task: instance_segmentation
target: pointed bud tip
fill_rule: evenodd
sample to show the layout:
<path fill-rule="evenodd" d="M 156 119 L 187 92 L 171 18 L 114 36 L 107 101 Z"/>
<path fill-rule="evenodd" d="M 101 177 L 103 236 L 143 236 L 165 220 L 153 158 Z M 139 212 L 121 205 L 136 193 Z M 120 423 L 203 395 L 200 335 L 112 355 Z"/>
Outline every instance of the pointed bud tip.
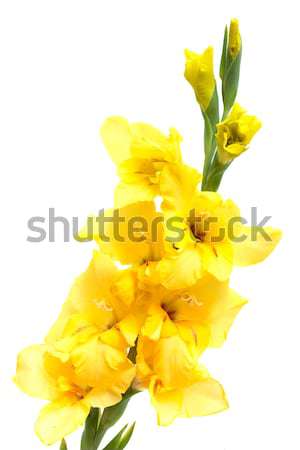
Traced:
<path fill-rule="evenodd" d="M 234 18 L 231 21 L 229 31 L 229 40 L 228 49 L 231 57 L 234 58 L 238 55 L 241 49 L 241 39 L 239 27 L 239 23 L 238 19 Z"/>

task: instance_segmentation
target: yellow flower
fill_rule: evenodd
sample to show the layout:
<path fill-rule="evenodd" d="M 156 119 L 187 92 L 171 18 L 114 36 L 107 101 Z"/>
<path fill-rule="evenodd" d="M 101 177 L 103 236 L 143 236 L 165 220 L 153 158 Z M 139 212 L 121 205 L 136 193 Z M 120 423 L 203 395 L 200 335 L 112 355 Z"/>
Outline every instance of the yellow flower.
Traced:
<path fill-rule="evenodd" d="M 274 249 L 281 237 L 281 232 L 270 227 L 257 229 L 268 233 L 269 239 L 265 239 L 261 232 L 253 236 L 253 228 L 244 226 L 239 222 L 240 212 L 236 205 L 230 200 L 224 201 L 218 192 L 197 192 L 197 181 L 181 173 L 185 168 L 177 166 L 164 168 L 160 178 L 162 196 L 164 200 L 162 204 L 162 209 L 166 218 L 175 217 L 182 219 L 178 228 L 182 230 L 178 242 L 168 242 L 165 256 L 156 265 L 156 269 L 159 273 L 161 282 L 169 289 L 177 289 L 194 284 L 208 272 L 219 280 L 224 281 L 228 279 L 234 265 L 248 265 L 257 263 L 265 259 Z M 237 223 L 232 222 L 237 217 Z"/>
<path fill-rule="evenodd" d="M 126 347 L 115 347 L 116 341 L 108 338 L 106 332 L 102 334 L 96 334 L 75 347 L 70 353 L 59 352 L 47 345 L 36 345 L 26 348 L 19 354 L 15 379 L 16 384 L 27 394 L 50 402 L 42 409 L 37 420 L 35 430 L 41 441 L 47 445 L 51 445 L 71 433 L 84 423 L 91 407 L 97 407 L 104 408 L 118 403 L 121 399 L 123 394 L 129 387 L 135 375 L 135 369 L 132 363 L 127 358 Z"/>
<path fill-rule="evenodd" d="M 119 117 L 111 117 L 106 120 L 101 128 L 100 132 L 105 146 L 112 160 L 117 166 L 119 175 L 121 180 L 115 191 L 115 206 L 120 207 L 140 201 L 148 201 L 153 199 L 159 192 L 158 181 L 160 172 L 164 165 L 168 163 L 181 163 L 181 158 L 180 145 L 181 137 L 175 129 L 171 128 L 169 136 L 166 136 L 152 126 L 142 123 L 137 123 L 129 124 L 126 119 Z"/>
<path fill-rule="evenodd" d="M 218 153 L 219 159 L 222 164 L 226 164 L 246 150 L 256 132 L 261 128 L 261 122 L 254 116 L 246 115 L 246 110 L 236 103 L 228 116 L 224 121 L 217 124 L 217 131 L 216 136 L 218 147 Z"/>
<path fill-rule="evenodd" d="M 50 444 L 59 440 L 74 430 L 83 423 L 91 407 L 107 407 L 119 402 L 122 394 L 127 390 L 133 379 L 135 372 L 133 365 L 127 358 L 128 342 L 125 338 L 132 335 L 132 325 L 128 330 L 122 323 L 123 313 L 126 317 L 127 306 L 134 298 L 134 282 L 129 271 L 118 271 L 107 256 L 95 252 L 89 267 L 75 282 L 59 317 L 46 338 L 46 345 L 32 346 L 20 353 L 15 380 L 19 387 L 30 395 L 42 398 L 51 402 L 41 412 L 36 425 L 36 432 L 44 443 Z"/>
<path fill-rule="evenodd" d="M 192 357 L 187 346 L 179 336 L 172 335 L 163 337 L 157 341 L 153 341 L 146 337 L 140 338 L 138 343 L 137 354 L 137 378 L 136 382 L 138 386 L 148 388 L 153 405 L 157 411 L 158 423 L 161 425 L 169 425 L 177 417 L 187 417 L 208 415 L 219 412 L 227 408 L 228 404 L 223 390 L 221 386 L 217 381 L 210 377 L 209 373 L 204 368 L 199 366 L 196 359 Z"/>
<path fill-rule="evenodd" d="M 194 90 L 197 100 L 200 105 L 202 110 L 206 111 L 211 101 L 216 85 L 213 70 L 213 47 L 208 47 L 202 54 L 198 54 L 187 49 L 185 51 L 186 62 L 185 69 L 185 78 L 190 83 Z"/>
<path fill-rule="evenodd" d="M 92 259 L 86 271 L 75 280 L 68 297 L 57 320 L 46 337 L 46 342 L 54 347 L 59 351 L 69 352 L 92 334 L 102 332 L 120 342 L 120 336 L 115 332 L 120 329 L 128 344 L 133 346 L 137 336 L 138 330 L 137 319 L 129 315 L 130 307 L 137 295 L 137 280 L 136 273 L 131 270 L 118 270 L 108 255 L 95 251 Z"/>
<path fill-rule="evenodd" d="M 229 42 L 228 47 L 229 53 L 232 58 L 236 57 L 240 51 L 241 47 L 241 38 L 239 28 L 239 23 L 237 19 L 232 19 L 230 24 L 229 35 Z"/>
<path fill-rule="evenodd" d="M 149 288 L 149 298 L 139 307 L 144 309 L 146 314 L 140 334 L 154 341 L 168 335 L 179 335 L 184 341 L 193 355 L 199 356 L 207 346 L 214 347 L 220 347 L 226 338 L 231 325 L 246 300 L 238 295 L 234 290 L 230 289 L 228 282 L 221 282 L 209 275 L 208 274 L 194 285 L 188 288 L 176 290 L 169 290 L 161 286 Z"/>

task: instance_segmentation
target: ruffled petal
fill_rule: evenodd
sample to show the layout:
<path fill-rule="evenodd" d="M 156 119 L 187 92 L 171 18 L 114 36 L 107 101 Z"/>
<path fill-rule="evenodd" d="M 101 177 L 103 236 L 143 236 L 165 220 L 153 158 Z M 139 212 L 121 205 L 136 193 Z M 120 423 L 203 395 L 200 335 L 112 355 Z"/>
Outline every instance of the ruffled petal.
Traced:
<path fill-rule="evenodd" d="M 181 158 L 180 145 L 181 137 L 175 129 L 171 129 L 169 136 L 166 136 L 153 126 L 143 123 L 139 123 L 129 124 L 127 120 L 121 117 L 116 116 L 107 119 L 102 126 L 100 132 L 105 146 L 113 161 L 118 165 L 132 157 L 146 160 L 165 161 L 180 162 Z"/>
<path fill-rule="evenodd" d="M 118 403 L 122 400 L 122 394 L 124 394 L 130 386 L 134 378 L 136 371 L 135 367 L 131 365 L 121 370 L 116 381 L 112 382 L 109 387 L 105 386 L 99 386 L 92 389 L 85 397 L 85 402 L 87 402 L 93 407 L 104 408 L 109 407 Z"/>
<path fill-rule="evenodd" d="M 127 370 L 134 376 L 134 371 L 131 370 L 133 366 L 123 349 L 119 350 L 104 343 L 97 337 L 95 337 L 84 344 L 76 348 L 71 354 L 71 358 L 76 378 L 76 385 L 100 388 L 104 391 L 108 391 L 112 389 L 119 390 L 119 394 L 125 392 L 129 385 L 132 378 L 128 381 Z"/>
<path fill-rule="evenodd" d="M 167 289 L 179 289 L 193 285 L 200 279 L 203 274 L 203 264 L 201 255 L 195 246 L 194 247 L 186 248 L 177 255 L 163 258 L 162 260 L 158 262 L 156 270 L 159 272 L 161 282 Z"/>
<path fill-rule="evenodd" d="M 133 136 L 132 147 L 132 155 L 135 157 L 156 161 L 173 162 L 180 162 L 181 160 L 180 143 L 182 139 L 179 133 L 173 128 L 171 128 L 169 136 L 166 136 L 153 126 L 143 123 L 134 123 L 131 127 Z"/>

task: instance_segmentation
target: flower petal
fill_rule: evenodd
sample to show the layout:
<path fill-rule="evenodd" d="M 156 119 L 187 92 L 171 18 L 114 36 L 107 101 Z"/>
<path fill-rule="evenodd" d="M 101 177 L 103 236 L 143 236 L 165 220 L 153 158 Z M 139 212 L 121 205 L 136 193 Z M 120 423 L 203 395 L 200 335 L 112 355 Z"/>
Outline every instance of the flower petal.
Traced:
<path fill-rule="evenodd" d="M 183 398 L 182 391 L 173 389 L 171 390 L 163 389 L 160 385 L 156 380 L 154 376 L 149 387 L 149 391 L 152 403 L 156 410 L 157 414 L 157 420 L 159 425 L 164 426 L 168 426 L 173 422 L 175 418 L 179 416 L 182 409 L 182 404 Z"/>
<path fill-rule="evenodd" d="M 162 208 L 165 214 L 169 215 L 172 214 L 181 214 L 183 219 L 186 219 L 189 214 L 190 206 L 196 194 L 196 189 L 201 179 L 200 173 L 195 169 L 186 165 L 180 164 L 181 165 L 169 164 L 164 167 L 160 177 L 160 193 L 163 199 Z"/>
<path fill-rule="evenodd" d="M 233 249 L 231 243 L 225 241 L 223 242 L 215 243 L 212 245 L 203 244 L 198 246 L 203 258 L 206 270 L 220 281 L 224 281 L 228 279 L 231 273 L 233 266 Z"/>
<path fill-rule="evenodd" d="M 161 216 L 157 213 L 153 202 L 138 202 L 116 210 L 107 211 L 105 217 L 110 220 L 104 224 L 104 231 L 105 239 L 99 240 L 100 248 L 108 255 L 124 264 L 130 264 L 139 263 L 150 260 L 151 261 L 160 259 L 162 252 L 164 251 L 163 246 L 162 233 L 163 233 Z M 113 220 L 113 214 L 117 214 L 122 221 Z"/>
<path fill-rule="evenodd" d="M 118 390 L 118 394 L 125 392 L 128 387 L 135 373 L 131 370 L 133 366 L 123 349 L 119 350 L 106 344 L 101 342 L 101 338 L 95 337 L 84 344 L 78 347 L 72 352 L 71 357 L 76 376 L 76 384 L 82 386 L 86 386 L 98 388 L 100 387 L 102 391 Z M 131 376 L 128 380 L 128 370 Z M 105 334 L 105 339 L 108 337 Z"/>
<path fill-rule="evenodd" d="M 114 316 L 109 300 L 111 296 L 110 292 L 113 281 L 116 279 L 117 269 L 110 257 L 95 250 L 92 259 L 86 271 L 76 278 L 71 289 L 68 297 L 57 320 L 52 327 L 46 338 L 46 342 L 53 344 L 58 340 L 68 336 L 67 329 L 71 319 L 72 325 L 72 334 L 75 334 L 74 321 L 71 316 L 79 319 L 79 330 L 82 329 L 80 322 L 86 322 L 97 327 L 100 332 L 113 322 Z"/>
<path fill-rule="evenodd" d="M 154 305 L 149 308 L 146 319 L 143 326 L 141 331 L 143 336 L 145 336 L 152 340 L 157 340 L 160 338 L 163 324 L 166 316 L 166 312 L 158 305 Z"/>
<path fill-rule="evenodd" d="M 211 378 L 206 378 L 184 389 L 183 394 L 183 399 L 181 417 L 185 417 L 204 416 L 220 412 L 228 408 L 228 403 L 222 386 L 215 380 Z"/>
<path fill-rule="evenodd" d="M 89 413 L 90 407 L 83 401 L 79 401 L 71 397 L 63 397 L 63 398 L 47 405 L 42 409 L 36 422 L 35 429 L 36 433 L 42 442 L 47 445 L 51 445 L 59 441 L 66 436 L 74 431 L 83 424 Z"/>
<path fill-rule="evenodd" d="M 195 381 L 198 377 L 197 361 L 192 356 L 185 342 L 184 342 L 178 335 L 160 339 L 155 345 L 154 356 L 152 365 L 154 372 L 165 387 L 169 389 L 175 389 L 183 387 L 190 384 Z"/>
<path fill-rule="evenodd" d="M 137 316 L 136 318 L 134 314 L 129 314 L 121 320 L 116 326 L 121 332 L 130 347 L 133 347 L 137 338 L 140 329 L 140 325 Z"/>
<path fill-rule="evenodd" d="M 221 282 L 211 276 L 206 276 L 190 289 L 191 298 L 195 298 L 199 303 L 198 308 L 190 306 L 191 311 L 188 316 L 188 310 L 184 311 L 191 321 L 193 312 L 195 322 L 197 321 L 208 328 L 210 333 L 209 344 L 212 347 L 220 347 L 224 342 L 231 326 L 236 316 L 242 307 L 247 301 L 228 286 L 228 282 Z"/>
<path fill-rule="evenodd" d="M 114 116 L 107 119 L 103 124 L 100 130 L 100 133 L 105 146 L 111 158 L 115 164 L 119 164 L 123 161 L 127 160 L 132 156 L 130 151 L 131 147 L 132 137 L 130 126 L 127 120 L 121 117 Z"/>
<path fill-rule="evenodd" d="M 155 196 L 159 194 L 158 185 L 152 184 L 144 180 L 139 183 L 131 184 L 122 182 L 118 184 L 115 190 L 114 197 L 114 203 L 116 208 L 121 208 L 130 204 L 138 202 L 143 202 L 152 201 Z"/>
<path fill-rule="evenodd" d="M 99 386 L 94 388 L 86 395 L 85 400 L 87 402 L 93 407 L 104 408 L 109 407 L 118 403 L 122 400 L 122 394 L 124 394 L 130 386 L 134 378 L 136 371 L 134 366 L 128 364 L 128 367 L 123 369 L 119 371 L 118 378 L 114 381 L 111 382 L 110 386 Z"/>
<path fill-rule="evenodd" d="M 240 230 L 240 236 L 244 235 L 245 240 L 241 242 L 233 242 L 234 250 L 234 264 L 240 266 L 245 266 L 258 263 L 264 260 L 272 252 L 279 242 L 282 236 L 282 232 L 278 229 L 274 229 L 270 227 L 249 227 L 243 226 Z"/>
<path fill-rule="evenodd" d="M 131 125 L 133 137 L 132 146 L 132 155 L 135 157 L 157 161 L 181 162 L 180 143 L 182 138 L 178 132 L 173 128 L 170 129 L 169 136 L 164 135 L 161 131 L 150 125 L 143 123 L 135 123 Z"/>
<path fill-rule="evenodd" d="M 201 256 L 198 250 L 194 247 L 190 247 L 185 249 L 175 256 L 166 257 L 157 263 L 157 270 L 160 275 L 161 282 L 167 289 L 178 289 L 190 286 L 196 283 L 203 273 L 203 269 Z"/>
<path fill-rule="evenodd" d="M 58 391 L 55 379 L 51 377 L 45 368 L 44 362 L 44 358 L 46 350 L 46 345 L 34 345 L 24 349 L 18 356 L 17 365 L 17 369 L 15 379 L 14 379 L 19 388 L 21 389 L 29 395 L 47 400 L 52 400 L 58 397 L 59 391 Z"/>

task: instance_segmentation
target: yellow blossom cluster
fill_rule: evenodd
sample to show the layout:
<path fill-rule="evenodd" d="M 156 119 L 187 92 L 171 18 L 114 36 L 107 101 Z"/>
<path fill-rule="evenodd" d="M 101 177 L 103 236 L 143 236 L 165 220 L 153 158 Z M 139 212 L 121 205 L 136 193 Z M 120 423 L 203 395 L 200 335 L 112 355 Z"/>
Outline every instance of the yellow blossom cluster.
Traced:
<path fill-rule="evenodd" d="M 104 212 L 108 216 L 117 210 L 122 220 L 116 237 L 114 222 L 104 222 L 105 239 L 93 230 L 97 247 L 87 268 L 75 281 L 58 318 L 47 335 L 43 344 L 26 348 L 19 355 L 15 380 L 19 387 L 28 394 L 49 401 L 40 414 L 36 423 L 36 432 L 44 443 L 51 444 L 60 440 L 83 424 L 92 408 L 106 408 L 119 403 L 128 389 L 148 390 L 160 424 L 169 425 L 175 418 L 208 415 L 227 409 L 228 404 L 223 388 L 198 361 L 206 348 L 222 346 L 233 322 L 246 300 L 228 286 L 233 267 L 255 264 L 265 259 L 272 251 L 280 239 L 280 231 L 269 227 L 260 231 L 268 234 L 267 240 L 261 232 L 254 240 L 252 227 L 231 219 L 241 216 L 239 210 L 234 202 L 211 190 L 201 190 L 202 175 L 194 168 L 184 164 L 180 148 L 181 136 L 173 127 L 167 136 L 146 123 L 130 123 L 122 117 L 110 117 L 101 128 L 101 134 L 105 147 L 116 166 L 120 181 L 116 187 L 114 209 Z M 215 137 L 220 157 L 218 164 L 224 164 L 245 150 L 260 123 L 248 115 L 236 104 L 227 118 L 216 125 Z M 187 50 L 186 77 L 193 86 L 203 112 L 207 111 L 215 88 L 211 47 L 201 56 Z M 129 232 L 129 225 L 143 217 L 143 226 L 135 227 L 134 240 Z M 235 32 L 234 45 L 229 47 L 231 56 L 236 54 L 240 41 Z M 232 239 L 232 230 L 235 235 L 244 239 Z M 156 226 L 153 236 L 153 222 Z"/>

